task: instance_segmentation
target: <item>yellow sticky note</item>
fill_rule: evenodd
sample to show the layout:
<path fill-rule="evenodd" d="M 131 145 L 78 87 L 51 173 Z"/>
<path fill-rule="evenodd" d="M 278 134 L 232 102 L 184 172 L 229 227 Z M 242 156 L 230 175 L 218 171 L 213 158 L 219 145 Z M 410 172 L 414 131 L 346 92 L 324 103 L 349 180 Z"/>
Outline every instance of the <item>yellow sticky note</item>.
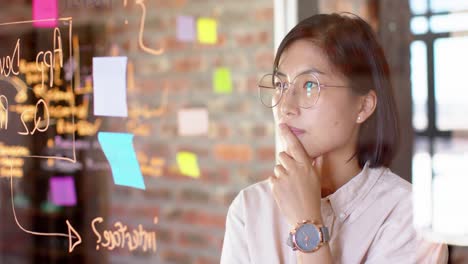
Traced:
<path fill-rule="evenodd" d="M 214 92 L 217 93 L 221 93 L 228 94 L 232 92 L 232 83 L 231 74 L 229 69 L 224 67 L 221 67 L 216 69 L 214 73 L 213 80 Z"/>
<path fill-rule="evenodd" d="M 202 18 L 204 17 L 197 19 L 197 32 L 199 42 L 205 44 L 216 44 L 217 42 L 217 24 L 216 20 L 209 18 Z"/>
<path fill-rule="evenodd" d="M 198 166 L 197 157 L 194 153 L 188 152 L 179 152 L 177 155 L 176 160 L 177 158 L 177 163 L 182 174 L 189 176 L 193 178 L 199 178 L 200 176 L 200 171 Z"/>

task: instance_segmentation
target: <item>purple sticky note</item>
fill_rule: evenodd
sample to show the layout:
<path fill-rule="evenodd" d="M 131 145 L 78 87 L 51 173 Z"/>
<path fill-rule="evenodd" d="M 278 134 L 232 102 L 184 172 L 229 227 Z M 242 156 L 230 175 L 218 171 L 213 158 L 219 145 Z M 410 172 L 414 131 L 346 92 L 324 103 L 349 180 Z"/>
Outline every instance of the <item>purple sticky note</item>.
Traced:
<path fill-rule="evenodd" d="M 73 176 L 59 176 L 57 177 L 52 177 L 49 182 L 50 186 L 50 198 L 53 204 L 60 206 L 72 206 L 76 205 L 77 198 L 76 197 L 75 184 Z"/>
<path fill-rule="evenodd" d="M 190 16 L 179 16 L 177 19 L 177 39 L 181 41 L 187 42 L 194 41 L 195 39 L 195 21 L 194 17 Z"/>
<path fill-rule="evenodd" d="M 33 21 L 33 26 L 39 28 L 51 28 L 57 26 L 58 10 L 58 0 L 33 0 L 32 8 L 33 14 L 32 14 L 34 22 Z"/>

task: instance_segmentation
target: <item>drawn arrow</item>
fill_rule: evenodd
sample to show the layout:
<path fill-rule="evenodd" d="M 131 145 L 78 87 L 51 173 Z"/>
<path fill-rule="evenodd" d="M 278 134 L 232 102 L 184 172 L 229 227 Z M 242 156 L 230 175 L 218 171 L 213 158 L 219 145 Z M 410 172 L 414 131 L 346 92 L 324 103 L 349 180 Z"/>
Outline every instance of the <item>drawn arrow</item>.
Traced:
<path fill-rule="evenodd" d="M 11 200 L 12 208 L 16 224 L 17 224 L 19 228 L 25 232 L 33 235 L 46 236 L 55 236 L 68 237 L 69 241 L 69 254 L 73 251 L 75 247 L 82 243 L 82 241 L 81 237 L 74 227 L 71 224 L 67 219 L 66 223 L 68 227 L 68 234 L 58 233 L 51 233 L 35 232 L 27 230 L 24 228 L 22 226 L 18 221 L 14 205 L 13 182 L 13 169 L 12 171 L 13 165 L 11 158 L 10 160 L 8 156 L 8 160 L 10 161 L 10 176 L 11 196 Z M 75 242 L 72 240 L 76 239 L 76 241 Z"/>
<path fill-rule="evenodd" d="M 147 47 L 143 42 L 144 27 L 146 16 L 146 7 L 144 1 L 145 0 L 136 0 L 135 3 L 141 7 L 142 11 L 142 15 L 140 21 L 140 26 L 138 42 L 141 49 L 146 52 L 150 54 L 156 55 L 160 55 L 164 52 L 164 48 L 154 49 Z M 126 7 L 127 2 L 128 1 L 124 0 L 124 4 Z"/>

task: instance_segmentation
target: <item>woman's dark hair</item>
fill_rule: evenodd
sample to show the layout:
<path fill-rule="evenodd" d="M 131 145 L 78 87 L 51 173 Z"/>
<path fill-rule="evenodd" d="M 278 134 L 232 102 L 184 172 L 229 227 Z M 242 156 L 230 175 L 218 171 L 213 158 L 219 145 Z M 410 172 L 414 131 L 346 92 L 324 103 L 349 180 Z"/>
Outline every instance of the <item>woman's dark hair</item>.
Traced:
<path fill-rule="evenodd" d="M 322 49 L 335 69 L 346 77 L 350 87 L 353 92 L 360 95 L 365 95 L 371 90 L 375 91 L 377 98 L 377 105 L 373 114 L 361 125 L 356 152 L 350 159 L 357 156 L 361 169 L 368 160 L 370 167 L 384 166 L 389 167 L 396 153 L 399 141 L 399 128 L 398 119 L 390 76 L 389 67 L 382 48 L 378 42 L 372 28 L 362 19 L 355 15 L 348 13 L 335 14 L 318 14 L 301 21 L 283 39 L 278 49 L 274 63 L 274 71 L 277 70 L 280 58 L 283 52 L 296 40 L 309 40 Z"/>

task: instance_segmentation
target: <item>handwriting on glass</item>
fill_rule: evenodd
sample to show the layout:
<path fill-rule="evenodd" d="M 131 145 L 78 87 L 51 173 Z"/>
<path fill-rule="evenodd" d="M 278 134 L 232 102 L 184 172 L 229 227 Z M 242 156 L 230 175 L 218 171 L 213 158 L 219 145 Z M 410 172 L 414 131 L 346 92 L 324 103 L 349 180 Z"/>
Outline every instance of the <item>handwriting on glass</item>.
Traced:
<path fill-rule="evenodd" d="M 6 96 L 2 95 L 0 95 L 0 129 L 5 129 L 5 131 L 8 127 L 8 100 Z"/>
<path fill-rule="evenodd" d="M 144 230 L 141 224 L 139 224 L 137 229 L 130 230 L 127 225 L 125 225 L 118 221 L 114 224 L 115 230 L 104 230 L 101 232 L 98 231 L 98 224 L 102 223 L 105 220 L 101 217 L 97 217 L 90 223 L 93 231 L 97 238 L 96 243 L 96 250 L 98 250 L 102 247 L 110 251 L 114 250 L 116 248 L 127 248 L 131 251 L 141 248 L 144 252 L 149 251 L 156 252 L 157 247 L 156 240 L 156 233 L 147 231 Z M 154 220 L 154 223 L 157 225 L 158 219 L 157 216 Z"/>
<path fill-rule="evenodd" d="M 13 71 L 14 76 L 15 75 L 19 75 L 20 49 L 20 39 L 18 39 L 16 43 L 15 48 L 11 57 L 9 55 L 5 57 L 0 58 L 0 74 L 8 78 Z M 16 60 L 16 68 L 19 70 L 17 71 L 14 70 L 15 62 L 15 58 Z"/>
<path fill-rule="evenodd" d="M 48 86 L 52 87 L 55 79 L 53 75 L 63 67 L 63 54 L 61 33 L 59 28 L 55 28 L 53 36 L 53 49 L 49 50 L 39 51 L 36 56 L 36 68 L 41 74 L 41 86 L 37 90 L 35 87 L 35 91 L 46 91 L 45 84 L 45 79 L 49 80 Z M 19 131 L 18 134 L 23 135 L 32 135 L 37 132 L 45 132 L 49 128 L 50 120 L 49 107 L 44 99 L 40 99 L 35 106 L 25 108 L 20 114 L 20 118 L 25 131 Z M 1 76 L 8 77 L 12 74 L 16 76 L 20 74 L 21 40 L 18 39 L 14 49 L 13 54 L 0 58 L 0 70 Z M 8 100 L 4 95 L 0 95 L 0 128 L 6 130 L 8 126 Z M 32 120 L 33 122 L 33 127 L 30 131 L 26 123 Z M 42 116 L 38 115 L 42 112 Z"/>

